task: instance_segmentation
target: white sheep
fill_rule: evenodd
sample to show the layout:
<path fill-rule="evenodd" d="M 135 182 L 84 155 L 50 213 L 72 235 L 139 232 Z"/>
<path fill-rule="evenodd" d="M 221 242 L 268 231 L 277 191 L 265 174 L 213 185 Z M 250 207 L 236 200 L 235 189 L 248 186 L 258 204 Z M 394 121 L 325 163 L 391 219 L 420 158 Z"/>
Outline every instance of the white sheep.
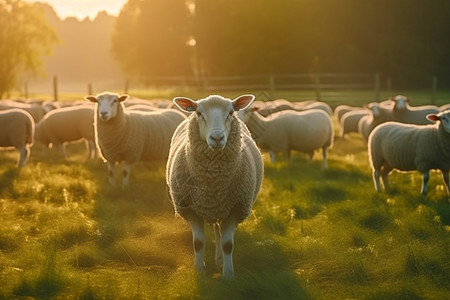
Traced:
<path fill-rule="evenodd" d="M 27 111 L 33 118 L 34 122 L 37 123 L 51 108 L 52 107 L 44 106 L 40 103 L 24 103 L 12 100 L 3 100 L 1 101 L 0 102 L 0 110 L 5 110 L 17 108 L 20 109 Z"/>
<path fill-rule="evenodd" d="M 96 157 L 96 150 L 94 130 L 94 105 L 77 105 L 72 107 L 66 107 L 55 109 L 46 114 L 36 125 L 35 136 L 35 141 L 38 142 L 47 148 L 50 146 L 60 148 L 65 160 L 68 160 L 66 149 L 66 144 L 74 142 L 83 141 L 87 142 L 88 156 L 91 160 Z"/>
<path fill-rule="evenodd" d="M 369 115 L 371 113 L 366 109 L 361 108 L 363 109 L 357 110 L 352 110 L 345 113 L 343 115 L 341 119 L 339 125 L 340 123 L 340 137 L 344 138 L 348 134 L 352 132 L 358 132 L 358 124 L 360 120 L 364 117 Z"/>
<path fill-rule="evenodd" d="M 432 105 L 428 105 L 412 107 L 409 104 L 410 98 L 402 95 L 398 95 L 390 99 L 394 102 L 393 112 L 393 116 L 395 121 L 403 123 L 421 125 L 431 124 L 432 122 L 425 117 L 429 114 L 436 114 L 440 112 L 439 107 Z"/>
<path fill-rule="evenodd" d="M 373 179 L 376 191 L 381 191 L 380 180 L 381 175 L 385 190 L 389 190 L 388 175 L 394 169 L 401 171 L 411 171 L 416 170 L 423 174 L 423 180 L 421 192 L 424 196 L 427 192 L 427 185 L 429 177 L 429 170 L 434 169 L 439 169 L 442 173 L 448 195 L 449 189 L 450 147 L 450 110 L 436 114 L 431 114 L 426 117 L 437 124 L 423 125 L 404 124 L 396 122 L 388 122 L 378 126 L 369 136 L 368 148 L 370 161 L 373 172 Z"/>
<path fill-rule="evenodd" d="M 333 115 L 333 111 L 332 109 L 327 103 L 319 101 L 306 101 L 302 102 L 293 102 L 294 108 L 297 111 L 304 111 L 313 109 L 317 109 L 322 110 L 331 116 Z"/>
<path fill-rule="evenodd" d="M 8 110 L 0 111 L 0 147 L 8 148 L 13 147 L 19 150 L 20 155 L 18 163 L 18 167 L 23 167 L 26 163 L 30 154 L 30 147 L 33 143 L 35 125 L 32 116 L 26 111 L 19 109 L 10 109 Z"/>
<path fill-rule="evenodd" d="M 322 167 L 327 169 L 327 163 L 328 149 L 332 147 L 334 138 L 334 131 L 332 121 L 330 116 L 322 110 L 314 109 L 301 112 L 287 110 L 269 115 L 268 117 L 264 117 L 256 113 L 254 109 L 249 109 L 244 111 L 240 112 L 240 117 L 244 120 L 257 144 L 261 149 L 269 152 L 272 163 L 275 163 L 275 154 L 278 152 L 284 152 L 289 160 L 291 150 L 295 150 L 309 154 L 311 160 L 315 150 L 322 149 L 323 155 L 323 162 Z"/>
<path fill-rule="evenodd" d="M 385 122 L 393 121 L 392 108 L 386 106 L 380 103 L 372 102 L 365 107 L 369 110 L 370 114 L 361 118 L 358 124 L 358 130 L 366 141 L 368 140 L 368 137 L 375 127 Z"/>
<path fill-rule="evenodd" d="M 234 232 L 237 225 L 248 217 L 261 185 L 263 174 L 263 162 L 259 151 L 244 123 L 238 118 L 235 112 L 245 108 L 253 101 L 254 95 L 243 95 L 232 101 L 220 96 L 210 96 L 197 102 L 187 98 L 178 97 L 173 100 L 182 110 L 192 113 L 190 117 L 179 125 L 172 139 L 170 154 L 167 165 L 166 178 L 175 211 L 189 222 L 193 234 L 194 262 L 197 270 L 204 273 L 204 259 L 205 243 L 204 220 L 214 224 L 216 243 L 216 264 L 223 263 L 222 278 L 229 279 L 234 278 L 234 270 L 232 257 L 234 248 Z"/>
<path fill-rule="evenodd" d="M 120 95 L 115 93 L 105 92 L 94 96 L 88 96 L 84 98 L 90 101 L 96 103 L 95 110 L 94 126 L 97 146 L 104 160 L 106 160 L 109 172 L 109 183 L 114 186 L 115 184 L 115 167 L 116 163 L 122 163 L 122 187 L 127 186 L 129 182 L 130 170 L 132 164 L 138 161 L 148 161 L 165 159 L 168 157 L 171 138 L 173 133 L 178 125 L 186 118 L 181 112 L 174 110 L 161 110 L 153 112 L 136 111 L 127 111 L 122 103 L 128 99 L 128 95 Z"/>
<path fill-rule="evenodd" d="M 333 113 L 339 123 L 340 123 L 343 115 L 347 112 L 354 110 L 361 110 L 362 108 L 363 107 L 356 106 L 352 106 L 341 104 L 343 105 L 339 105 L 335 108 Z"/>

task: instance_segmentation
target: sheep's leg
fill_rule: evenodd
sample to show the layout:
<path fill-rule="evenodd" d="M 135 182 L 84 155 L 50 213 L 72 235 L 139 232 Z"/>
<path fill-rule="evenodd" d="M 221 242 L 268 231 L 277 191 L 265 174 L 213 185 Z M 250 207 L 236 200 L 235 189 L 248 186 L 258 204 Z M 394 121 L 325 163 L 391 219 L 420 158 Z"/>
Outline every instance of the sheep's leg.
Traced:
<path fill-rule="evenodd" d="M 383 167 L 380 172 L 384 187 L 386 191 L 388 191 L 390 190 L 390 186 L 388 181 L 388 177 L 390 172 L 392 169 L 393 168 Z"/>
<path fill-rule="evenodd" d="M 380 179 L 380 171 L 379 169 L 375 169 L 373 172 L 373 180 L 375 188 L 377 192 L 381 192 Z"/>
<path fill-rule="evenodd" d="M 221 239 L 222 239 L 221 234 L 221 230 L 219 222 L 214 224 L 215 242 L 215 260 L 216 266 L 221 266 L 223 262 L 222 242 Z"/>
<path fill-rule="evenodd" d="M 442 173 L 443 179 L 445 183 L 447 195 L 449 194 L 450 189 L 449 172 L 448 170 L 443 170 L 441 171 Z"/>
<path fill-rule="evenodd" d="M 205 247 L 204 219 L 194 214 L 191 215 L 188 220 L 193 236 L 194 260 L 194 264 L 196 268 L 200 273 L 204 273 L 205 271 L 204 257 Z"/>
<path fill-rule="evenodd" d="M 115 186 L 115 162 L 107 161 L 107 165 L 109 174 L 109 183 L 111 186 Z"/>
<path fill-rule="evenodd" d="M 30 152 L 28 148 L 26 146 L 22 146 L 18 148 L 20 156 L 19 157 L 18 167 L 23 167 L 25 165 L 28 158 Z"/>
<path fill-rule="evenodd" d="M 271 163 L 275 163 L 276 162 L 275 157 L 275 152 L 273 151 L 269 151 L 269 155 L 270 157 Z"/>
<path fill-rule="evenodd" d="M 322 167 L 323 169 L 327 169 L 327 163 L 328 153 L 328 149 L 329 148 L 325 147 L 323 149 L 322 147 L 323 155 L 323 160 Z"/>
<path fill-rule="evenodd" d="M 96 159 L 97 155 L 96 146 L 94 141 L 88 141 L 89 155 L 89 159 L 94 160 L 92 159 Z"/>
<path fill-rule="evenodd" d="M 68 158 L 65 145 L 63 144 L 58 144 L 58 146 L 57 146 L 62 154 L 65 161 L 68 161 Z"/>
<path fill-rule="evenodd" d="M 428 190 L 427 186 L 429 179 L 429 172 L 427 171 L 423 173 L 423 179 L 422 183 L 421 192 L 422 195 L 426 195 L 427 194 L 427 190 Z"/>
<path fill-rule="evenodd" d="M 227 279 L 234 279 L 233 253 L 234 247 L 234 234 L 237 223 L 233 218 L 229 218 L 229 219 L 223 222 L 221 245 L 222 245 L 223 257 L 223 269 L 222 278 Z"/>
<path fill-rule="evenodd" d="M 126 162 L 124 162 L 122 166 L 122 187 L 124 187 L 128 186 L 129 182 L 129 178 L 130 174 L 131 164 Z"/>

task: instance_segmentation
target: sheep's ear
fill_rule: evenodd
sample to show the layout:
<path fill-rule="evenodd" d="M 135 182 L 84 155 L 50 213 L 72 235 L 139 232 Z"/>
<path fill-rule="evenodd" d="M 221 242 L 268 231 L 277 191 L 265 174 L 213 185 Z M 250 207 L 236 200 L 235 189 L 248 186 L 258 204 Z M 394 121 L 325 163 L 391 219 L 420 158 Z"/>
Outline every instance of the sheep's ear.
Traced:
<path fill-rule="evenodd" d="M 118 99 L 119 102 L 121 102 L 125 101 L 130 97 L 127 95 L 121 95 Z"/>
<path fill-rule="evenodd" d="M 441 119 L 439 115 L 435 114 L 429 114 L 425 117 L 429 120 L 435 122 L 440 120 Z"/>
<path fill-rule="evenodd" d="M 173 99 L 173 102 L 183 111 L 188 112 L 192 112 L 196 111 L 197 107 L 197 103 L 195 101 L 188 98 L 182 97 L 177 97 Z"/>
<path fill-rule="evenodd" d="M 252 95 L 242 95 L 233 100 L 232 103 L 234 110 L 237 111 L 247 108 L 253 101 L 256 98 Z"/>
<path fill-rule="evenodd" d="M 96 97 L 92 96 L 87 96 L 86 95 L 85 100 L 96 103 L 98 102 Z"/>

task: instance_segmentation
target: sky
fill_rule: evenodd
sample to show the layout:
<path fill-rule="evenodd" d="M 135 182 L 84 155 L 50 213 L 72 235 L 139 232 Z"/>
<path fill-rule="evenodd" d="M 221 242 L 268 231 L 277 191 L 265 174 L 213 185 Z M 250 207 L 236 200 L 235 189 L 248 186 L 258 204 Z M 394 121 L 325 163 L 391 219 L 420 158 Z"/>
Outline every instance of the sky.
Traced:
<path fill-rule="evenodd" d="M 91 19 L 95 18 L 100 11 L 107 11 L 108 14 L 117 16 L 119 14 L 122 7 L 128 0 L 24 0 L 27 2 L 42 2 L 50 4 L 62 20 L 68 17 L 75 17 L 81 20 L 85 19 L 87 16 Z"/>

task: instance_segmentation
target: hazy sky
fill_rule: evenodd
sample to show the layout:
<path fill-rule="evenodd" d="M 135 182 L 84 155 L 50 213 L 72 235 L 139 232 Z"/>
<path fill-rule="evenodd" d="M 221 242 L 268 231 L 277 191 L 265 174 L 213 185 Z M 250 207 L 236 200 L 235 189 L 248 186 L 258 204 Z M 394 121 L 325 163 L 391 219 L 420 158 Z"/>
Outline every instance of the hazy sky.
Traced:
<path fill-rule="evenodd" d="M 106 11 L 112 15 L 118 15 L 122 7 L 128 0 L 24 0 L 27 2 L 44 2 L 50 4 L 55 10 L 58 15 L 63 19 L 67 17 L 76 17 L 80 19 L 83 19 L 87 17 L 93 18 L 97 15 L 99 11 Z"/>

